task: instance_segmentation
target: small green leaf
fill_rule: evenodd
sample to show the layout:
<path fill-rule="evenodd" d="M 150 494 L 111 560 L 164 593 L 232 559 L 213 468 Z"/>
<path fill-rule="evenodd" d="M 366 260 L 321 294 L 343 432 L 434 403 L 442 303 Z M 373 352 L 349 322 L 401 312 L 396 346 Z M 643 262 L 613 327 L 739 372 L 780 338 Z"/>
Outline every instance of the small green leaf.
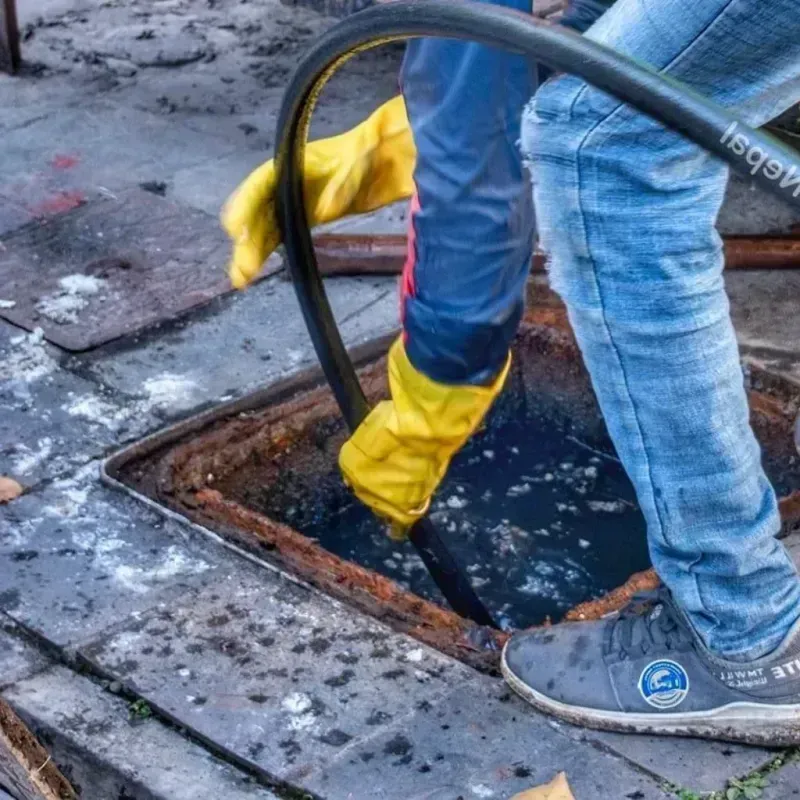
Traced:
<path fill-rule="evenodd" d="M 132 719 L 145 720 L 151 717 L 153 713 L 149 705 L 144 700 L 140 699 L 131 703 L 129 707 L 129 714 Z"/>
<path fill-rule="evenodd" d="M 725 797 L 725 800 L 739 800 L 740 796 L 740 791 L 737 787 L 733 786 L 727 789 Z"/>
<path fill-rule="evenodd" d="M 763 793 L 761 788 L 753 784 L 752 784 L 745 787 L 744 792 L 744 797 L 748 800 L 757 800 L 761 797 Z"/>

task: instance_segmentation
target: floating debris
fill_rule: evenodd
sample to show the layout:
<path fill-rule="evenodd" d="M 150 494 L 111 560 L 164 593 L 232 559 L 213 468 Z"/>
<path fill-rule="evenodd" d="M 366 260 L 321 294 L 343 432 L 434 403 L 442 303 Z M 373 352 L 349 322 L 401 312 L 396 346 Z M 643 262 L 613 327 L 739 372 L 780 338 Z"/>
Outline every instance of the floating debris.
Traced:
<path fill-rule="evenodd" d="M 609 501 L 602 501 L 590 500 L 586 504 L 592 512 L 597 513 L 620 514 L 625 511 L 627 504 L 621 500 Z"/>
<path fill-rule="evenodd" d="M 457 510 L 465 508 L 470 502 L 464 498 L 458 497 L 456 495 L 452 495 L 446 499 L 446 503 L 447 507 L 451 509 Z"/>

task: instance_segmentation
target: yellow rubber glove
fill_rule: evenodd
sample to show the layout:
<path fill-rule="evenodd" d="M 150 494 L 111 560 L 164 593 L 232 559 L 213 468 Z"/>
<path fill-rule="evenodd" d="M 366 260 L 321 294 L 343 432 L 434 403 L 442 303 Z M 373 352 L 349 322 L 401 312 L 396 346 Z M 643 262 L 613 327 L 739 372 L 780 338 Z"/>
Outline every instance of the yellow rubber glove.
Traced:
<path fill-rule="evenodd" d="M 408 359 L 401 339 L 391 347 L 388 360 L 389 385 L 392 399 L 378 404 L 341 449 L 339 464 L 345 480 L 360 500 L 370 507 L 379 517 L 389 520 L 393 538 L 397 538 L 427 512 L 432 495 L 445 475 L 451 459 L 480 424 L 504 384 L 510 367 L 511 356 L 493 384 L 486 386 L 451 386 L 437 383 L 416 370 Z"/>
<path fill-rule="evenodd" d="M 309 143 L 305 151 L 305 199 L 309 222 L 312 226 L 333 221 L 347 215 L 368 212 L 412 195 L 414 190 L 413 179 L 416 151 L 402 96 L 397 96 L 382 106 L 360 125 L 341 135 Z M 233 241 L 234 249 L 228 271 L 235 288 L 244 288 L 257 276 L 266 260 L 280 243 L 274 204 L 276 184 L 275 161 L 270 160 L 250 174 L 225 203 L 221 216 L 222 225 Z"/>

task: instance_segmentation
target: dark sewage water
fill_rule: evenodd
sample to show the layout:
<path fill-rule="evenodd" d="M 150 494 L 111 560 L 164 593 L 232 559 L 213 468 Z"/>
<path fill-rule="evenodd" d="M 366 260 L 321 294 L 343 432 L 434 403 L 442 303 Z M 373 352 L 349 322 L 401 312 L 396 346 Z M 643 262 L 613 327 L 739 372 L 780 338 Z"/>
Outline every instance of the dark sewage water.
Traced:
<path fill-rule="evenodd" d="M 645 524 L 630 483 L 616 456 L 587 446 L 575 435 L 534 410 L 512 392 L 501 396 L 485 425 L 455 459 L 431 506 L 431 517 L 483 601 L 505 628 L 517 628 L 560 618 L 576 604 L 601 595 L 623 583 L 632 573 L 650 566 L 645 537 Z M 309 483 L 307 476 L 287 470 L 280 481 L 284 490 L 262 486 L 256 503 L 250 490 L 247 503 L 290 525 L 337 555 L 389 576 L 410 591 L 442 605 L 446 604 L 411 544 L 389 540 L 381 523 L 348 492 L 333 464 L 330 475 Z"/>

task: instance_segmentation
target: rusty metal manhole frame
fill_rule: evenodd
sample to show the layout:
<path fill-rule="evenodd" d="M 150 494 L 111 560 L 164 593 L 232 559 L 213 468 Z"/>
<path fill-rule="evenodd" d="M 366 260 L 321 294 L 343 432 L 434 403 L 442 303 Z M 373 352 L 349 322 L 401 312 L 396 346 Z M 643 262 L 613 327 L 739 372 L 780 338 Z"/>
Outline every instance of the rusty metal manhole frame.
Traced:
<path fill-rule="evenodd" d="M 237 400 L 227 402 L 161 430 L 117 452 L 104 461 L 100 472 L 103 482 L 136 498 L 158 513 L 193 528 L 283 576 L 327 594 L 482 671 L 496 674 L 499 662 L 499 649 L 508 634 L 483 628 L 405 589 L 388 577 L 337 556 L 294 529 L 246 507 L 210 488 L 199 489 L 197 508 L 162 496 L 157 500 L 119 478 L 127 466 L 180 450 L 180 444 L 232 423 L 239 416 L 275 409 L 275 418 L 264 424 L 278 424 L 293 414 L 310 413 L 329 392 L 320 367 L 313 367 Z M 781 402 L 800 402 L 800 387 L 783 377 L 751 365 L 750 403 L 760 416 L 783 428 L 789 417 Z M 599 599 L 579 604 L 566 615 L 566 620 L 597 618 L 624 605 L 633 594 L 659 585 L 653 570 L 633 574 L 624 584 Z M 553 332 L 575 348 L 563 309 L 539 305 L 526 314 L 527 325 Z M 397 334 L 392 332 L 351 350 L 352 362 L 370 378 L 369 366 L 378 374 L 380 362 Z M 785 535 L 800 528 L 800 489 L 780 500 Z M 295 398 L 306 402 L 285 409 Z"/>

